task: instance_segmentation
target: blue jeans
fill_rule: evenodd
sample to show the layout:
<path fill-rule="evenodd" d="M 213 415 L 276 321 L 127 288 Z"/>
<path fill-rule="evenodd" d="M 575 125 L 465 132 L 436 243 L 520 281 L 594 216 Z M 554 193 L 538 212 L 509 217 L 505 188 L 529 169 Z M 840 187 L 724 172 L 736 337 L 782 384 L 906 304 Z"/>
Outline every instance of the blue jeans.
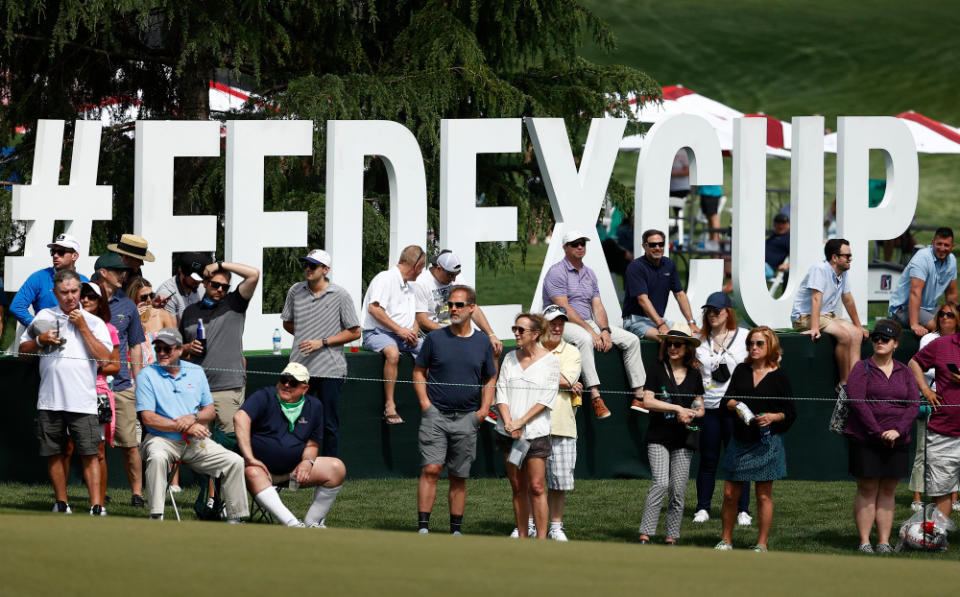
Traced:
<path fill-rule="evenodd" d="M 320 456 L 329 457 L 339 457 L 339 421 L 338 408 L 340 389 L 343 383 L 343 379 L 333 378 L 311 377 L 309 384 L 309 394 L 318 398 L 323 405 L 323 420 L 324 424 L 322 445 L 320 451 Z"/>
<path fill-rule="evenodd" d="M 705 510 L 710 512 L 713 493 L 715 488 L 716 476 L 720 458 L 721 446 L 726 447 L 733 432 L 733 418 L 719 408 L 705 410 L 705 415 L 699 423 L 700 431 L 699 456 L 699 467 L 696 479 L 697 493 L 697 505 L 694 511 Z M 749 491 L 750 483 L 744 481 L 738 504 L 738 512 L 749 512 L 750 495 Z"/>

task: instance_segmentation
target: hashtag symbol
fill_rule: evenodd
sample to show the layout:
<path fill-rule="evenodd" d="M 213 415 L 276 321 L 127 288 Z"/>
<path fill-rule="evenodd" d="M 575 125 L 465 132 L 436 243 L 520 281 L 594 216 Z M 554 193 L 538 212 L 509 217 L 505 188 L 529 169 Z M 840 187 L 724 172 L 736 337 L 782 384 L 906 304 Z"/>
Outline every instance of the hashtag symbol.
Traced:
<path fill-rule="evenodd" d="M 17 290 L 33 272 L 51 265 L 47 244 L 53 240 L 55 221 L 66 220 L 64 232 L 75 236 L 80 244 L 80 257 L 79 270 L 92 269 L 92 263 L 88 254 L 93 220 L 112 220 L 112 186 L 96 184 L 102 126 L 101 121 L 76 121 L 69 184 L 60 186 L 59 179 L 64 127 L 64 120 L 38 120 L 31 184 L 13 185 L 12 204 L 12 217 L 23 222 L 26 230 L 23 256 L 5 256 L 5 291 Z"/>

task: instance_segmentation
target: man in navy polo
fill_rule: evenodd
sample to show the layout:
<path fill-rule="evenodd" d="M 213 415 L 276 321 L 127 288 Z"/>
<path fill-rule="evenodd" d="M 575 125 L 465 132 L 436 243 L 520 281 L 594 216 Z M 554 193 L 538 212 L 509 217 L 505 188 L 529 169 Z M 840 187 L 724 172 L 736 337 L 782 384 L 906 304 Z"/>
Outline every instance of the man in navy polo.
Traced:
<path fill-rule="evenodd" d="M 142 460 L 139 448 L 140 438 L 136 408 L 136 397 L 133 385 L 133 380 L 142 367 L 141 344 L 146 340 L 137 306 L 121 289 L 131 268 L 117 253 L 108 251 L 96 260 L 94 278 L 100 287 L 103 297 L 107 299 L 111 317 L 110 323 L 116 328 L 120 342 L 119 350 L 120 370 L 114 377 L 115 408 L 116 414 L 114 446 L 121 449 L 122 458 L 132 492 L 131 505 L 141 508 L 145 506 L 142 477 Z M 130 366 L 128 370 L 128 355 Z"/>
<path fill-rule="evenodd" d="M 281 373 L 276 387 L 265 387 L 252 394 L 235 414 L 233 420 L 239 450 L 244 459 L 246 484 L 255 500 L 285 526 L 325 528 L 325 518 L 342 486 L 345 475 L 345 464 L 336 457 L 317 457 L 324 433 L 323 406 L 317 398 L 306 395 L 310 382 L 310 373 L 301 363 L 290 362 Z M 275 488 L 276 483 L 292 483 L 299 487 L 316 487 L 312 503 L 302 521 L 298 520 L 282 502 Z"/>
<path fill-rule="evenodd" d="M 657 340 L 659 335 L 666 334 L 670 329 L 673 322 L 663 319 L 670 293 L 673 293 L 690 328 L 692 337 L 698 335 L 699 331 L 674 263 L 669 258 L 664 256 L 665 234 L 659 230 L 651 229 L 644 232 L 642 238 L 644 255 L 634 260 L 627 268 L 625 278 L 625 295 L 622 312 L 625 329 L 632 332 L 641 338 Z"/>

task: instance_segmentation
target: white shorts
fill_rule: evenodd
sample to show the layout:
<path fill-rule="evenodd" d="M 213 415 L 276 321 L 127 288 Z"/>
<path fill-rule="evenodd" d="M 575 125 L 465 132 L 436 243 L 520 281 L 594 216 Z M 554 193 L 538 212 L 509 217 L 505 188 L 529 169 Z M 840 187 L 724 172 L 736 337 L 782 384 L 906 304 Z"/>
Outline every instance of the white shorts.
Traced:
<path fill-rule="evenodd" d="M 928 430 L 927 436 L 926 459 L 927 464 L 926 479 L 926 486 L 927 494 L 934 497 L 948 495 L 958 490 L 958 478 L 960 478 L 960 437 L 945 436 Z"/>
<path fill-rule="evenodd" d="M 546 477 L 548 489 L 566 491 L 574 490 L 574 472 L 577 454 L 577 439 L 563 436 L 551 436 L 552 452 L 546 463 Z"/>

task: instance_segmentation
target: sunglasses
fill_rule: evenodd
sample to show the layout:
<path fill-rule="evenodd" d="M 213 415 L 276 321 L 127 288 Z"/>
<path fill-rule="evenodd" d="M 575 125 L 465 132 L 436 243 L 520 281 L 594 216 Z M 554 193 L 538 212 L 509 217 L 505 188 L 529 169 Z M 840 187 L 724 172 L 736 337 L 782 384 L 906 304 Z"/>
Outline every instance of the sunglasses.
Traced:
<path fill-rule="evenodd" d="M 568 243 L 567 243 L 569 247 L 576 248 L 585 247 L 586 245 L 586 241 L 582 240 L 579 240 Z"/>
<path fill-rule="evenodd" d="M 81 293 L 80 297 L 82 301 L 83 300 L 99 300 L 100 297 L 94 293 L 90 292 L 91 293 Z"/>
<path fill-rule="evenodd" d="M 707 316 L 717 316 L 721 313 L 722 309 L 720 309 L 712 307 L 707 307 L 703 310 Z"/>
<path fill-rule="evenodd" d="M 836 254 L 838 258 L 844 258 L 848 260 L 852 260 L 852 253 L 838 253 Z"/>
<path fill-rule="evenodd" d="M 161 343 L 155 343 L 154 348 L 155 352 L 159 354 L 171 353 L 174 347 Z"/>
<path fill-rule="evenodd" d="M 884 344 L 893 340 L 894 339 L 885 335 L 877 334 L 872 334 L 869 339 L 874 343 Z"/>
<path fill-rule="evenodd" d="M 208 283 L 209 287 L 215 290 L 229 290 L 231 284 L 227 283 L 221 283 L 210 281 Z"/>
<path fill-rule="evenodd" d="M 296 388 L 305 382 L 300 382 L 300 381 L 288 376 L 284 376 L 279 379 L 279 384 L 292 388 Z"/>
<path fill-rule="evenodd" d="M 521 335 L 525 333 L 526 332 L 533 332 L 536 330 L 532 329 L 528 329 L 518 326 L 512 326 L 511 329 L 512 332 L 517 335 Z"/>
<path fill-rule="evenodd" d="M 937 313 L 938 317 L 956 318 L 956 316 L 953 312 L 947 311 L 941 311 Z"/>
<path fill-rule="evenodd" d="M 59 256 L 61 257 L 65 255 L 74 252 L 70 249 L 56 248 L 50 248 L 50 256 Z"/>
<path fill-rule="evenodd" d="M 750 340 L 751 341 L 747 341 L 747 346 L 749 347 L 758 346 L 756 347 L 761 347 L 765 345 L 765 341 L 763 340 L 754 341 Z"/>
<path fill-rule="evenodd" d="M 669 341 L 668 341 L 664 344 L 669 348 L 680 348 L 684 346 L 685 346 L 685 342 Z"/>
<path fill-rule="evenodd" d="M 309 262 L 304 262 L 304 265 L 306 269 L 313 270 L 317 268 L 320 264 Z"/>
<path fill-rule="evenodd" d="M 647 247 L 654 248 L 661 248 L 665 246 L 665 241 L 660 241 L 662 242 L 651 242 L 645 243 Z"/>
<path fill-rule="evenodd" d="M 156 297 L 156 293 L 150 292 L 152 293 L 144 293 L 139 295 L 138 298 L 138 302 L 142 302 L 147 300 L 151 300 Z"/>
<path fill-rule="evenodd" d="M 469 303 L 462 301 L 449 301 L 446 303 L 449 310 L 454 308 L 461 309 L 468 305 Z"/>

